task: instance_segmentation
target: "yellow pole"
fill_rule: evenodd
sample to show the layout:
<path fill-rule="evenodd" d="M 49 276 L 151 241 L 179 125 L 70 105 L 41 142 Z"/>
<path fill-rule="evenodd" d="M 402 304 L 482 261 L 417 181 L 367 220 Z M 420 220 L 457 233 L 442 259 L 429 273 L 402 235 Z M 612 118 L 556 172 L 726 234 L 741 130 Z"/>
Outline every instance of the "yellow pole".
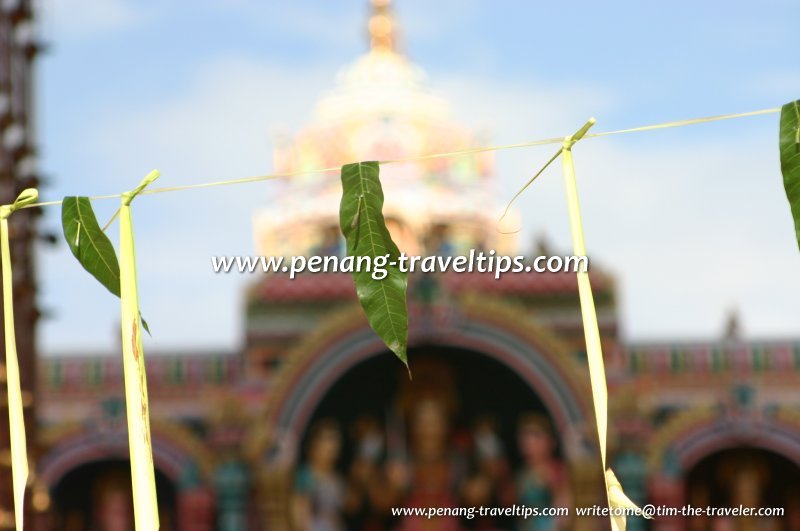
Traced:
<path fill-rule="evenodd" d="M 626 531 L 626 511 L 641 514 L 641 510 L 625 495 L 618 480 L 607 464 L 608 395 L 601 340 L 588 270 L 578 270 L 577 279 L 592 394 L 608 505 L 611 523 L 613 531 Z M 577 256 L 586 256 L 586 249 L 576 181 L 572 147 L 596 122 L 592 117 L 578 132 L 565 138 L 562 145 L 562 158 L 568 210 L 573 246 L 573 253 Z"/>
<path fill-rule="evenodd" d="M 34 189 L 26 189 L 21 193 L 13 204 L 0 206 L 0 257 L 2 264 L 3 305 L 6 358 L 6 378 L 7 384 L 13 492 L 16 530 L 23 531 L 24 497 L 29 471 L 27 457 L 27 447 L 18 358 L 16 345 L 14 319 L 12 265 L 10 251 L 8 217 L 18 209 L 36 202 L 38 198 L 38 191 Z"/>
<path fill-rule="evenodd" d="M 158 171 L 149 174 L 135 190 L 123 194 L 120 211 L 120 267 L 121 319 L 123 359 L 131 465 L 135 526 L 138 531 L 158 531 L 159 522 L 150 429 L 149 412 L 144 354 L 141 337 L 141 325 L 138 298 L 134 238 L 130 203 L 137 194 L 159 176 Z"/>

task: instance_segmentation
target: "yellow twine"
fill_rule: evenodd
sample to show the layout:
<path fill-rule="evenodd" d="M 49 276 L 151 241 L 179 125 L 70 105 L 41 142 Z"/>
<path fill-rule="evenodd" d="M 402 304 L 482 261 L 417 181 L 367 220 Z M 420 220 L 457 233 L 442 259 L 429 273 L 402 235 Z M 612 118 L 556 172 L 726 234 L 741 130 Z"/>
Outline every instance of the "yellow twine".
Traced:
<path fill-rule="evenodd" d="M 140 191 L 140 195 L 146 195 L 249 183 L 319 173 L 340 172 L 341 166 L 294 171 L 204 183 L 199 183 L 152 189 Z M 677 127 L 776 113 L 780 112 L 781 108 L 771 108 L 761 110 L 675 121 L 591 134 L 587 134 L 582 138 L 592 138 Z M 416 162 L 427 160 L 468 155 L 488 152 L 563 143 L 564 137 L 554 137 L 512 144 L 486 146 L 400 159 L 378 161 L 380 165 Z M 42 207 L 60 205 L 62 201 L 56 200 L 27 205 L 21 208 Z M 88 197 L 92 200 L 100 200 L 120 198 L 123 194 L 108 194 Z"/>

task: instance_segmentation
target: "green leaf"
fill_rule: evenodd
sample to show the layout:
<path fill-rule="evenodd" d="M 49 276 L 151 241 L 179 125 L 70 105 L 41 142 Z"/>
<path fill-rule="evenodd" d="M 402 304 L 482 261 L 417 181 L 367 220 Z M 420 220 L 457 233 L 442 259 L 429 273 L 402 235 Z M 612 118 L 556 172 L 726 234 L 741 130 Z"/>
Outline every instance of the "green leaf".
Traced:
<path fill-rule="evenodd" d="M 798 245 L 800 245 L 800 99 L 782 106 L 779 141 L 781 166 L 786 194 L 792 211 Z"/>
<path fill-rule="evenodd" d="M 148 324 L 143 317 L 140 311 L 139 315 L 142 327 L 148 335 L 148 336 L 152 337 Z"/>
<path fill-rule="evenodd" d="M 120 271 L 118 259 L 114 247 L 110 240 L 100 228 L 89 198 L 69 196 L 64 198 L 62 205 L 62 225 L 65 238 L 71 251 L 83 267 L 114 295 L 120 297 Z"/>
<path fill-rule="evenodd" d="M 89 198 L 69 196 L 64 198 L 62 205 L 62 225 L 65 238 L 73 254 L 85 269 L 91 274 L 113 294 L 120 298 L 120 271 L 119 262 L 113 244 L 100 227 Z M 148 335 L 152 336 L 148 324 L 140 314 L 142 326 Z"/>
<path fill-rule="evenodd" d="M 386 277 L 380 280 L 375 279 L 372 272 L 362 271 L 353 273 L 358 298 L 370 325 L 387 346 L 407 367 L 408 313 L 406 302 L 407 273 L 402 272 L 397 264 L 401 252 L 391 238 L 382 213 L 384 198 L 379 178 L 379 166 L 377 162 L 361 162 L 343 166 L 341 172 L 343 194 L 340 206 L 340 226 L 346 240 L 347 253 L 358 263 L 358 257 L 369 257 L 371 265 L 387 256 Z"/>

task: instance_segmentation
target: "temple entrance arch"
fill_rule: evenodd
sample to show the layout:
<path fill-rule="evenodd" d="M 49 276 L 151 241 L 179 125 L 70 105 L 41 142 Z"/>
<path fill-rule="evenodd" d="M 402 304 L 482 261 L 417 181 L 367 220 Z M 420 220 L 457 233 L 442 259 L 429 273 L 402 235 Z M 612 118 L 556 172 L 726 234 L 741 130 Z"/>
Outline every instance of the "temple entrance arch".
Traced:
<path fill-rule="evenodd" d="M 516 443 L 517 422 L 525 414 L 540 415 L 552 423 L 553 419 L 541 399 L 525 382 L 522 378 L 500 362 L 478 352 L 452 347 L 422 345 L 411 349 L 409 356 L 414 360 L 415 380 L 409 380 L 406 372 L 390 354 L 372 357 L 358 364 L 337 380 L 315 408 L 300 438 L 300 449 L 306 449 L 309 432 L 313 426 L 327 419 L 335 419 L 347 435 L 362 419 L 369 418 L 386 425 L 390 453 L 402 455 L 407 453 L 407 429 L 404 425 L 403 410 L 410 408 L 413 401 L 428 398 L 442 401 L 450 412 L 456 441 L 478 421 L 491 419 L 513 463 L 518 463 L 520 458 Z M 348 463 L 355 449 L 345 443 L 341 460 Z M 563 456 L 562 441 L 558 439 L 557 454 Z"/>
<path fill-rule="evenodd" d="M 130 465 L 129 461 L 120 459 L 103 459 L 82 464 L 68 471 L 51 489 L 51 497 L 53 508 L 53 517 L 52 528 L 58 531 L 75 531 L 89 529 L 128 530 L 133 518 Z M 165 531 L 174 531 L 178 529 L 176 519 L 177 485 L 158 469 L 156 469 L 156 483 L 161 529 Z"/>
<path fill-rule="evenodd" d="M 800 515 L 800 506 L 795 507 L 795 500 L 800 499 L 800 435 L 794 413 L 787 415 L 780 411 L 741 410 L 707 407 L 685 411 L 666 423 L 652 438 L 656 441 L 650 457 L 651 472 L 649 496 L 650 503 L 672 507 L 681 507 L 687 504 L 720 507 L 746 506 L 783 507 L 787 515 L 778 520 L 776 529 L 797 529 Z M 653 530 L 668 531 L 692 529 L 681 516 L 659 518 L 653 524 Z M 697 530 L 712 529 L 710 519 L 693 519 Z M 796 492 L 781 501 L 782 495 Z M 722 527 L 730 523 L 723 521 L 717 524 Z M 795 527 L 784 525 L 791 520 Z M 737 501 L 746 499 L 748 503 Z"/>
<path fill-rule="evenodd" d="M 555 430 L 561 437 L 565 455 L 577 457 L 590 449 L 594 431 L 587 372 L 558 339 L 545 329 L 536 325 L 531 316 L 521 316 L 514 307 L 495 301 L 462 301 L 455 313 L 434 320 L 415 318 L 413 309 L 408 343 L 412 350 L 439 348 L 472 352 L 489 359 L 508 369 L 535 394 L 553 422 Z M 313 415 L 323 398 L 344 375 L 366 360 L 379 356 L 390 358 L 396 368 L 400 366 L 386 351 L 385 347 L 365 322 L 360 308 L 354 307 L 348 311 L 340 313 L 305 341 L 288 357 L 269 398 L 266 417 L 269 429 L 295 440 L 305 432 Z M 392 373 L 380 375 L 393 380 L 397 376 Z"/>
<path fill-rule="evenodd" d="M 751 518 L 734 518 L 723 516 L 710 517 L 704 516 L 692 518 L 690 529 L 714 529 L 728 521 L 736 521 L 740 526 L 742 520 L 750 520 L 754 529 L 781 529 L 790 530 L 800 528 L 800 465 L 770 450 L 754 447 L 738 447 L 719 450 L 699 460 L 688 472 L 685 482 L 685 490 L 688 503 L 696 507 L 726 507 L 779 508 L 786 511 L 786 515 Z"/>
<path fill-rule="evenodd" d="M 318 435 L 321 421 L 334 421 L 342 438 L 340 471 L 344 474 L 355 456 L 370 452 L 370 447 L 357 444 L 361 428 L 370 423 L 381 426 L 384 436 L 384 459 L 388 462 L 394 457 L 411 460 L 424 444 L 415 439 L 414 404 L 435 402 L 440 420 L 426 421 L 425 432 L 441 434 L 447 417 L 447 451 L 458 458 L 475 451 L 478 441 L 476 430 L 494 430 L 514 474 L 523 463 L 518 435 L 521 424 L 535 431 L 537 425 L 552 434 L 554 457 L 562 463 L 565 481 L 570 483 L 575 503 L 593 503 L 602 481 L 595 443 L 595 435 L 586 370 L 570 350 L 527 315 L 521 315 L 515 307 L 490 300 L 463 301 L 443 314 L 419 316 L 420 308 L 413 308 L 409 341 L 413 381 L 366 324 L 357 306 L 330 319 L 289 355 L 271 393 L 267 408 L 267 427 L 273 446 L 264 452 L 264 495 L 275 502 L 278 491 L 289 495 L 297 480 L 290 471 L 278 474 L 278 469 L 290 470 L 307 463 L 311 442 Z M 285 518 L 287 505 L 276 502 L 267 511 L 271 523 L 277 512 Z M 497 450 L 488 442 L 489 454 Z"/>
<path fill-rule="evenodd" d="M 54 507 L 56 520 L 44 528 L 68 531 L 75 529 L 95 529 L 91 525 L 92 519 L 103 518 L 103 505 L 114 508 L 106 516 L 127 511 L 132 497 L 130 490 L 130 471 L 128 434 L 124 425 L 116 421 L 90 426 L 75 426 L 61 435 L 46 451 L 37 465 L 37 480 L 49 493 L 49 504 Z M 208 530 L 212 527 L 213 495 L 210 483 L 213 466 L 213 456 L 200 445 L 194 435 L 178 426 L 155 419 L 152 423 L 152 444 L 162 530 Z"/>

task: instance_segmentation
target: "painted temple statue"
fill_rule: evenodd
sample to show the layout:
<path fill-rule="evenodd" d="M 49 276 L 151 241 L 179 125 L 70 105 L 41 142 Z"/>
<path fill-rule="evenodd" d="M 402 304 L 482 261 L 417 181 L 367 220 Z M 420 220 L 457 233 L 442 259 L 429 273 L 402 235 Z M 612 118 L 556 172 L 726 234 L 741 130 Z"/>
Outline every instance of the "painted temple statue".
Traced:
<path fill-rule="evenodd" d="M 525 520 L 503 515 L 424 518 L 392 515 L 392 507 L 574 507 L 602 503 L 602 480 L 588 382 L 576 278 L 565 273 L 494 276 L 482 273 L 411 275 L 409 290 L 411 379 L 370 329 L 356 301 L 352 279 L 345 273 L 263 276 L 247 288 L 242 347 L 234 352 L 154 352 L 148 359 L 154 455 L 164 531 L 397 530 L 406 531 L 606 529 L 604 520 L 551 517 Z M 733 333 L 716 341 L 627 344 L 618 336 L 617 278 L 594 263 L 591 273 L 609 379 L 611 462 L 627 493 L 638 503 L 785 506 L 786 518 L 756 521 L 663 517 L 650 524 L 630 518 L 628 530 L 800 530 L 800 341 L 746 341 Z M 424 72 L 402 52 L 398 23 L 389 0 L 372 0 L 368 22 L 369 50 L 341 72 L 335 87 L 318 102 L 312 123 L 274 148 L 274 172 L 292 174 L 318 168 L 332 169 L 271 183 L 274 194 L 269 206 L 253 214 L 255 249 L 262 255 L 342 254 L 342 244 L 337 225 L 341 190 L 337 168 L 356 160 L 395 161 L 381 167 L 388 224 L 400 248 L 409 254 L 458 254 L 474 248 L 513 254 L 532 252 L 495 228 L 501 202 L 491 153 L 419 159 L 429 153 L 456 152 L 488 142 L 459 123 L 448 103 L 429 88 Z M 131 530 L 124 403 L 119 355 L 63 355 L 39 363 L 39 455 L 35 457 L 33 530 Z"/>

